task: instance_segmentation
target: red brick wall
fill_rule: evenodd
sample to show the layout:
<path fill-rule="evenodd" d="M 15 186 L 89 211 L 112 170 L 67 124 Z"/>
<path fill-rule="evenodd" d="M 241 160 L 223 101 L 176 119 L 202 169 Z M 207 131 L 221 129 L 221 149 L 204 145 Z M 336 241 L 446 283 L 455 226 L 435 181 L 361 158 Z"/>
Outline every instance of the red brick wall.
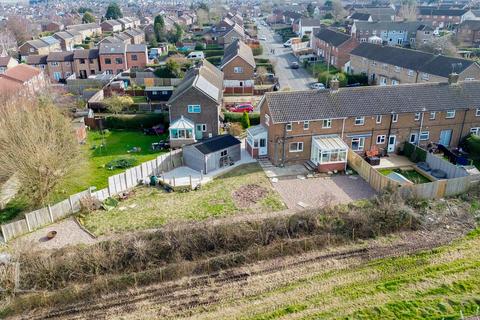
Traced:
<path fill-rule="evenodd" d="M 340 171 L 344 171 L 345 169 L 345 163 L 329 163 L 325 164 L 320 164 L 318 167 L 318 171 L 324 173 L 331 171 L 332 172 L 335 170 Z"/>

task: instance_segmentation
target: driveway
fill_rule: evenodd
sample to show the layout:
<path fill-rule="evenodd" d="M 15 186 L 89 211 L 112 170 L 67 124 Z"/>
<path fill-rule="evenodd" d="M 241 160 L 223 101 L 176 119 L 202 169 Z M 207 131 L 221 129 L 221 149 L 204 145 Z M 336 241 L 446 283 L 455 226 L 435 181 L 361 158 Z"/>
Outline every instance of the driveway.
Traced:
<path fill-rule="evenodd" d="M 301 179 L 286 179 L 273 183 L 274 187 L 281 196 L 289 209 L 301 210 L 307 208 L 313 208 L 342 203 L 346 203 L 361 199 L 370 198 L 374 196 L 375 192 L 365 180 L 358 176 L 337 175 L 337 176 L 317 178 Z"/>
<path fill-rule="evenodd" d="M 301 67 L 298 69 L 291 69 L 290 64 L 294 61 L 298 61 L 296 57 L 293 54 L 291 48 L 284 48 L 281 37 L 275 33 L 268 27 L 258 24 L 258 36 L 265 36 L 267 40 L 261 42 L 264 48 L 262 58 L 269 58 L 275 66 L 275 72 L 280 84 L 280 89 L 289 88 L 292 90 L 302 90 L 309 89 L 309 84 L 317 81 L 305 69 Z M 271 50 L 275 50 L 273 54 Z"/>

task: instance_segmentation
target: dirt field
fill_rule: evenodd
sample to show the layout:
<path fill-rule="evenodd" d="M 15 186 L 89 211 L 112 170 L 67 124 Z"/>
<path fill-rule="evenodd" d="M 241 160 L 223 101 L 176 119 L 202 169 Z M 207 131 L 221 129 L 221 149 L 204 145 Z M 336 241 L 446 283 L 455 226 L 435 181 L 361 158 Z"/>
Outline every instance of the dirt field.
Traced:
<path fill-rule="evenodd" d="M 19 318 L 26 319 L 151 319 L 155 318 L 168 319 L 178 318 L 199 319 L 323 319 L 346 317 L 376 319 L 427 319 L 434 315 L 443 314 L 453 316 L 462 311 L 464 315 L 472 315 L 480 302 L 474 298 L 480 287 L 480 232 L 476 232 L 460 241 L 456 240 L 474 227 L 473 216 L 448 203 L 438 202 L 433 209 L 438 213 L 425 216 L 428 222 L 421 230 L 402 233 L 387 237 L 291 257 L 267 260 L 255 264 L 218 273 L 184 279 L 136 289 L 106 296 L 96 301 L 83 302 L 52 311 L 37 311 Z M 444 247 L 418 254 L 420 251 L 433 249 L 445 245 Z"/>

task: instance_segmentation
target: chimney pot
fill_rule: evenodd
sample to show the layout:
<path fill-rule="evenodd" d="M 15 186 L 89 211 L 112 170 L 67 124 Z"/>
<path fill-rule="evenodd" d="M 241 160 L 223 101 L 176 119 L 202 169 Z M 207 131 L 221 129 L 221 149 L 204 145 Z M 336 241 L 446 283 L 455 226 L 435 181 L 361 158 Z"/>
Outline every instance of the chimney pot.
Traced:
<path fill-rule="evenodd" d="M 459 75 L 456 73 L 451 73 L 448 78 L 448 82 L 450 85 L 455 84 L 457 84 L 459 79 Z"/>
<path fill-rule="evenodd" d="M 333 79 L 331 80 L 330 81 L 330 90 L 335 91 L 339 90 L 340 84 L 338 79 Z"/>

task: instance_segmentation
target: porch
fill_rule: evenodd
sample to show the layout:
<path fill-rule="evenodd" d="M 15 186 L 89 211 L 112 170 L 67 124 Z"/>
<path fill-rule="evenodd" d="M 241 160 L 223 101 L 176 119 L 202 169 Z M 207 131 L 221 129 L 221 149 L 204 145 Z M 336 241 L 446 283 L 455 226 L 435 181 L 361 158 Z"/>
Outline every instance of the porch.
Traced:
<path fill-rule="evenodd" d="M 344 141 L 337 135 L 323 135 L 321 136 L 316 136 L 312 137 L 311 159 L 310 158 L 311 163 L 315 166 L 319 172 L 345 171 L 347 164 L 347 155 L 348 147 Z"/>
<path fill-rule="evenodd" d="M 259 125 L 248 128 L 247 131 L 246 148 L 251 157 L 256 158 L 262 157 L 267 155 L 268 151 L 267 143 L 268 133 L 266 128 L 262 125 Z"/>
<path fill-rule="evenodd" d="M 175 120 L 170 126 L 169 128 L 170 144 L 172 148 L 176 148 L 196 142 L 195 135 L 195 124 L 190 120 L 186 118 L 182 115 L 179 119 Z"/>

